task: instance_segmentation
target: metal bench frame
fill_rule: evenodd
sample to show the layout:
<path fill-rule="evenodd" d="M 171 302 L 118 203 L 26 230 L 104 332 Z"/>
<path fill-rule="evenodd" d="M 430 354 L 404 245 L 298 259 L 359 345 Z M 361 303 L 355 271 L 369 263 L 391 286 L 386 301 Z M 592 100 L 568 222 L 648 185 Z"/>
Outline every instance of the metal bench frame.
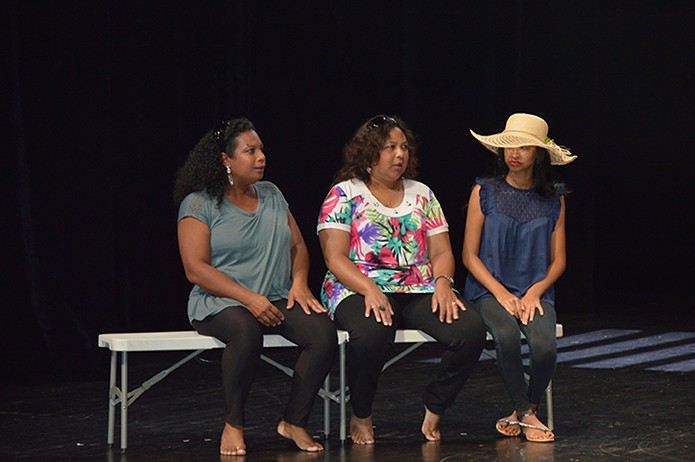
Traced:
<path fill-rule="evenodd" d="M 207 350 L 225 347 L 222 342 L 212 337 L 201 335 L 194 331 L 175 332 L 109 333 L 99 335 L 97 346 L 111 350 L 108 398 L 109 403 L 107 441 L 108 445 L 113 445 L 115 440 L 116 408 L 120 409 L 120 449 L 125 452 L 128 442 L 128 408 L 146 391 L 169 375 L 174 371 Z M 324 434 L 327 439 L 330 434 L 330 403 L 335 401 L 340 407 L 340 440 L 344 442 L 347 437 L 347 413 L 346 406 L 349 398 L 346 374 L 346 343 L 350 340 L 347 331 L 338 331 L 339 361 L 339 388 L 333 392 L 330 388 L 330 373 L 325 379 L 323 388 L 319 391 L 319 395 L 324 401 Z M 190 354 L 154 375 L 133 390 L 129 390 L 128 377 L 128 352 L 187 351 L 193 350 Z M 395 344 L 407 343 L 411 345 L 388 361 L 382 369 L 385 370 L 426 343 L 435 342 L 432 337 L 418 330 L 404 329 L 396 331 Z M 296 347 L 296 345 L 278 334 L 265 334 L 263 348 Z M 554 429 L 554 418 L 552 388 L 552 381 L 546 390 L 546 398 L 548 425 L 549 429 Z M 273 360 L 265 355 L 261 355 L 261 359 L 291 377 L 293 373 L 292 369 Z M 556 338 L 563 337 L 563 325 L 556 324 Z M 495 351 L 486 349 L 482 352 L 489 357 L 495 359 Z M 488 332 L 486 340 L 493 340 Z M 117 383 L 120 375 L 120 385 Z"/>

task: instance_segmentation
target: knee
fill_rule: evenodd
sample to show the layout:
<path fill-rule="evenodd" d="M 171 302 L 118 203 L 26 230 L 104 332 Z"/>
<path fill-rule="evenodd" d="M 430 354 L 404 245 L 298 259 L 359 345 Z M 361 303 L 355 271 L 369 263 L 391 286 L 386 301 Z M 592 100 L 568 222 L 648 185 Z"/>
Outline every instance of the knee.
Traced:
<path fill-rule="evenodd" d="M 554 337 L 545 336 L 541 338 L 534 338 L 528 341 L 530 352 L 534 360 L 542 362 L 547 361 L 554 361 L 557 355 L 556 341 Z"/>
<path fill-rule="evenodd" d="M 516 345 L 520 343 L 521 339 L 521 332 L 519 326 L 514 322 L 501 322 L 503 323 L 490 324 L 486 324 L 496 344 L 512 344 Z"/>
<path fill-rule="evenodd" d="M 311 336 L 313 348 L 317 348 L 329 352 L 334 352 L 337 348 L 337 332 L 335 327 L 331 321 L 326 318 L 320 320 L 323 322 L 318 322 L 312 325 L 312 329 Z"/>
<path fill-rule="evenodd" d="M 239 307 L 233 314 L 225 316 L 224 321 L 221 327 L 224 337 L 222 340 L 228 345 L 233 344 L 257 344 L 262 345 L 263 332 L 261 326 L 253 315 L 245 309 Z"/>
<path fill-rule="evenodd" d="M 484 344 L 485 340 L 486 342 L 487 332 L 485 326 L 481 317 L 475 312 L 471 312 L 470 315 L 471 315 L 467 321 L 468 330 L 467 334 L 469 341 L 475 342 L 481 344 L 481 349 Z"/>
<path fill-rule="evenodd" d="M 447 347 L 451 349 L 458 349 L 463 347 L 481 350 L 483 349 L 486 337 L 486 331 L 484 326 L 479 317 L 477 315 L 473 316 L 463 316 L 460 320 L 453 324 L 456 328 L 456 334 Z"/>
<path fill-rule="evenodd" d="M 393 343 L 394 331 L 393 326 L 385 326 L 381 323 L 373 322 L 374 325 L 364 329 L 354 330 L 350 332 L 350 340 L 348 344 L 350 349 L 355 352 L 362 353 L 366 353 L 381 352 L 387 349 L 385 348 Z"/>

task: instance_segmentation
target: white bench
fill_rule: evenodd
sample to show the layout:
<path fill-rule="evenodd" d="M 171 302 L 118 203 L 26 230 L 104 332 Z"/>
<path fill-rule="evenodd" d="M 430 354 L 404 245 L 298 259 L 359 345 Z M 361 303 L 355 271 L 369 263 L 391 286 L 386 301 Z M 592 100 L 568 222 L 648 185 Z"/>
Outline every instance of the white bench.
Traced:
<path fill-rule="evenodd" d="M 120 405 L 120 448 L 125 451 L 128 441 L 128 409 L 142 394 L 181 366 L 198 356 L 204 351 L 224 347 L 224 343 L 212 337 L 201 335 L 194 331 L 175 332 L 111 333 L 98 335 L 98 346 L 111 350 L 108 399 L 109 403 L 107 444 L 114 444 L 116 406 Z M 128 382 L 128 352 L 187 351 L 195 350 L 172 365 L 149 378 L 137 388 L 130 392 Z M 340 388 L 335 392 L 330 392 L 328 376 L 324 383 L 324 388 L 318 393 L 324 400 L 324 433 L 330 435 L 330 401 L 345 402 L 346 381 L 343 368 L 341 368 Z M 297 346 L 280 335 L 266 334 L 264 338 L 263 348 L 290 347 Z M 293 370 L 262 354 L 262 359 L 289 376 L 293 376 Z M 337 338 L 341 358 L 345 356 L 345 344 L 348 339 L 347 332 L 339 332 Z M 117 384 L 119 374 L 118 369 L 120 355 L 120 385 Z"/>
<path fill-rule="evenodd" d="M 215 338 L 201 335 L 194 331 L 175 332 L 111 333 L 99 335 L 97 346 L 111 350 L 108 398 L 109 405 L 107 443 L 112 446 L 115 438 L 115 422 L 116 408 L 120 403 L 120 446 L 123 451 L 127 449 L 128 427 L 128 408 L 146 391 L 178 368 L 207 350 L 219 348 L 224 348 L 224 344 Z M 330 435 L 330 401 L 338 403 L 340 408 L 340 440 L 344 441 L 347 436 L 346 422 L 347 418 L 346 404 L 349 399 L 346 377 L 346 353 L 345 346 L 349 339 L 348 332 L 338 330 L 339 360 L 339 388 L 335 391 L 330 391 L 330 375 L 326 377 L 323 388 L 319 391 L 319 395 L 324 401 L 324 434 L 326 438 Z M 151 377 L 131 392 L 128 383 L 128 352 L 156 352 L 158 351 L 193 351 L 182 359 Z M 412 344 L 387 362 L 383 369 L 387 368 L 424 344 L 435 341 L 432 337 L 418 330 L 398 330 L 394 342 Z M 297 346 L 280 335 L 266 334 L 264 338 L 264 348 L 288 347 Z M 546 392 L 549 428 L 553 429 L 552 381 Z M 279 363 L 264 355 L 260 355 L 262 359 L 289 376 L 293 375 L 292 369 Z M 556 337 L 563 337 L 562 324 L 556 324 Z M 494 359 L 494 350 L 484 350 L 484 354 Z M 119 373 L 119 355 L 120 357 L 120 385 L 117 384 Z M 492 339 L 489 333 L 487 339 Z"/>

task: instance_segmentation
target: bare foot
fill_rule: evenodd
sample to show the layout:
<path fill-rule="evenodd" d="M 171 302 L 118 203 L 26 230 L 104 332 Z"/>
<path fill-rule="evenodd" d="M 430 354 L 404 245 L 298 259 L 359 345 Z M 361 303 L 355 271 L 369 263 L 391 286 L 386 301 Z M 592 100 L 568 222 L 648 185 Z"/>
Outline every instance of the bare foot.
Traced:
<path fill-rule="evenodd" d="M 322 445 L 314 441 L 305 428 L 293 425 L 283 420 L 281 420 L 277 428 L 278 433 L 285 438 L 293 441 L 298 448 L 304 451 L 313 452 L 323 451 L 324 449 Z"/>
<path fill-rule="evenodd" d="M 221 437 L 220 452 L 221 455 L 237 455 L 239 456 L 246 455 L 246 447 L 243 436 L 243 429 L 233 427 L 228 423 L 226 423 Z"/>
<path fill-rule="evenodd" d="M 495 426 L 496 430 L 501 434 L 505 436 L 511 437 L 515 437 L 521 435 L 521 430 L 518 424 L 518 419 L 516 411 L 515 411 L 509 416 L 498 420 Z"/>
<path fill-rule="evenodd" d="M 519 419 L 522 430 L 528 442 L 553 442 L 555 438 L 554 433 L 543 424 L 538 418 L 534 412 L 527 413 L 524 413 Z"/>
<path fill-rule="evenodd" d="M 423 434 L 428 441 L 441 441 L 441 436 L 439 428 L 439 424 L 441 419 L 441 415 L 436 414 L 430 411 L 425 407 L 425 416 L 422 425 L 421 430 Z"/>
<path fill-rule="evenodd" d="M 363 419 L 359 418 L 352 414 L 350 424 L 350 435 L 354 444 L 375 444 L 372 416 Z"/>

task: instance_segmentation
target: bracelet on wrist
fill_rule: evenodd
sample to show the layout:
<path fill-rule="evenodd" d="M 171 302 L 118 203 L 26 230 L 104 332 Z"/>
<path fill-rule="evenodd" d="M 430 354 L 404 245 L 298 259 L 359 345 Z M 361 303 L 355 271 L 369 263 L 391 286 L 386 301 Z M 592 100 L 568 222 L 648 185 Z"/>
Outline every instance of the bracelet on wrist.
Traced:
<path fill-rule="evenodd" d="M 434 281 L 436 284 L 437 280 L 438 280 L 442 278 L 447 280 L 450 284 L 450 285 L 453 289 L 455 281 L 452 276 L 446 275 L 440 275 L 436 277 L 435 277 Z"/>

